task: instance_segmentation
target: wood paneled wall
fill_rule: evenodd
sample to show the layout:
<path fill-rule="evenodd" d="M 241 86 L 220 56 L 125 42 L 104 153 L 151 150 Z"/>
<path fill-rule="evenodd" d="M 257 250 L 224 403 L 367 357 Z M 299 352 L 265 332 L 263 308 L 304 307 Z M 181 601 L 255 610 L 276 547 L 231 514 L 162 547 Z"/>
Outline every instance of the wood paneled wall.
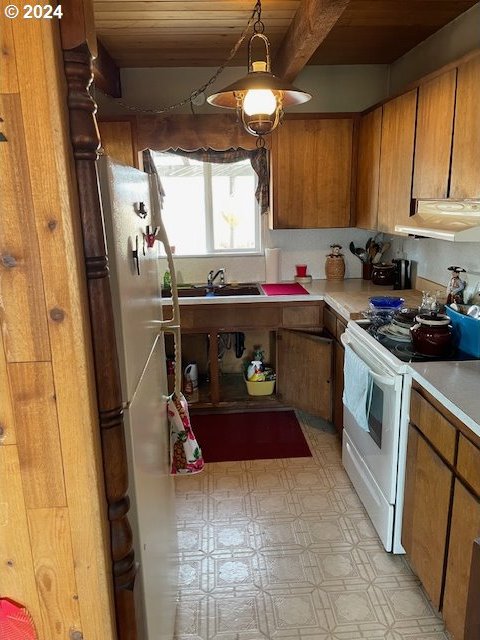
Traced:
<path fill-rule="evenodd" d="M 112 640 L 116 637 L 112 597 L 110 556 L 92 360 L 81 229 L 79 225 L 77 195 L 66 114 L 66 91 L 57 21 L 41 20 L 4 20 L 2 10 L 1 41 L 2 72 L 0 78 L 0 130 L 7 139 L 0 144 L 2 210 L 0 222 L 0 595 L 20 602 L 31 611 L 40 640 L 69 639 Z"/>

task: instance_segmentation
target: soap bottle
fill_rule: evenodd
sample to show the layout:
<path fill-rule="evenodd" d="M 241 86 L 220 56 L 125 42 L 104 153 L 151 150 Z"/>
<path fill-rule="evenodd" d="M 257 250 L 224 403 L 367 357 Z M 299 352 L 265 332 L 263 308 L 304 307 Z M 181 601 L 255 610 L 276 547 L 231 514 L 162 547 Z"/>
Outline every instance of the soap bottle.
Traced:
<path fill-rule="evenodd" d="M 169 290 L 171 289 L 171 275 L 168 269 L 167 269 L 164 274 L 163 279 L 163 288 Z"/>

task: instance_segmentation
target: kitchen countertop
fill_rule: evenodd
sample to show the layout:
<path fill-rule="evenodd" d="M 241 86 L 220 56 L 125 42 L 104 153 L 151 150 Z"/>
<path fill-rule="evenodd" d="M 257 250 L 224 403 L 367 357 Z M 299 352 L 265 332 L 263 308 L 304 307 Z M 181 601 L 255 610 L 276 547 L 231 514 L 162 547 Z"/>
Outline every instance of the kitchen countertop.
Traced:
<path fill-rule="evenodd" d="M 467 425 L 476 435 L 480 436 L 480 360 L 475 361 L 411 363 L 409 366 L 414 379 L 448 409 Z"/>
<path fill-rule="evenodd" d="M 394 290 L 390 287 L 374 285 L 371 281 L 360 279 L 346 279 L 341 281 L 313 280 L 311 284 L 302 284 L 310 295 L 294 295 L 272 296 L 268 295 L 183 298 L 179 299 L 180 305 L 244 303 L 261 302 L 295 302 L 323 300 L 346 320 L 359 318 L 368 305 L 368 298 L 373 295 L 397 295 L 405 299 L 405 306 L 419 306 L 421 299 L 421 292 L 416 290 Z M 475 433 L 480 436 L 480 361 L 468 361 L 464 362 L 439 362 L 413 363 L 409 365 L 412 376 L 417 382 L 433 395 L 448 409 L 454 413 Z M 171 299 L 163 299 L 163 304 L 171 304 Z"/>
<path fill-rule="evenodd" d="M 191 297 L 179 298 L 180 306 L 204 304 L 226 304 L 230 303 L 240 304 L 256 302 L 268 303 L 281 302 L 295 302 L 323 300 L 345 319 L 360 317 L 361 312 L 368 308 L 368 298 L 373 295 L 397 295 L 404 298 L 406 306 L 418 306 L 421 299 L 421 292 L 412 290 L 393 291 L 391 287 L 375 285 L 370 281 L 361 279 L 347 279 L 340 281 L 322 280 L 313 280 L 311 284 L 301 284 L 308 291 L 309 295 L 291 295 L 269 296 L 265 295 L 243 296 Z M 165 299 L 163 303 L 170 304 L 170 299 Z"/>

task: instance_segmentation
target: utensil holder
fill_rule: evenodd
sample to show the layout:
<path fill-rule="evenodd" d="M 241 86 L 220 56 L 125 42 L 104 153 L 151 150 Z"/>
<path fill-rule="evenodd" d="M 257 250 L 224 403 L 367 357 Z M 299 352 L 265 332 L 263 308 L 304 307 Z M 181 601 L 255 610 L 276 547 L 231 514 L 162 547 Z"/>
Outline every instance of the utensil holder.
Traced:
<path fill-rule="evenodd" d="M 365 280 L 371 280 L 372 271 L 373 267 L 372 263 L 366 262 L 368 263 L 362 263 L 362 278 Z"/>

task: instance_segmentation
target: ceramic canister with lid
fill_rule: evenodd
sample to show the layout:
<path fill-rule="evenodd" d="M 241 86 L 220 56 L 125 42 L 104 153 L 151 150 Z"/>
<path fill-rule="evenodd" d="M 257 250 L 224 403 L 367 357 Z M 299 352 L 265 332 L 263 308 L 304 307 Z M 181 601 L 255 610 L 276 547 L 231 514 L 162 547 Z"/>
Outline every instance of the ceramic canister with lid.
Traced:
<path fill-rule="evenodd" d="M 415 323 L 410 329 L 413 347 L 416 352 L 428 356 L 445 356 L 450 353 L 452 346 L 452 335 L 450 323 L 450 319 L 446 314 L 431 313 L 416 315 Z"/>
<path fill-rule="evenodd" d="M 378 285 L 393 285 L 395 281 L 395 266 L 392 264 L 372 264 L 372 271 L 371 280 L 373 284 Z"/>

